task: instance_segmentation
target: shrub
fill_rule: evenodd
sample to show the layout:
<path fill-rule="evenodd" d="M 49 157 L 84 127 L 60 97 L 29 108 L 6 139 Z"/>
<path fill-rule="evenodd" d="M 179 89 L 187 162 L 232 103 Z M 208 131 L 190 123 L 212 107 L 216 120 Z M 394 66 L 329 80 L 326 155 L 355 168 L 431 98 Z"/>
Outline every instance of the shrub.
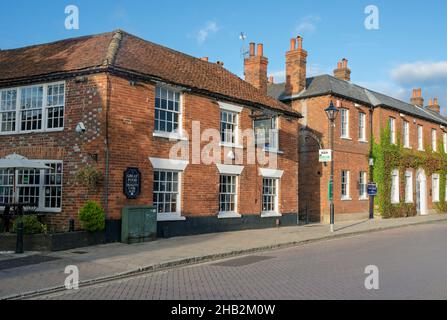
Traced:
<path fill-rule="evenodd" d="M 47 225 L 43 224 L 38 220 L 37 216 L 31 215 L 27 216 L 18 217 L 14 222 L 13 226 L 13 230 L 16 234 L 17 232 L 18 223 L 21 221 L 23 222 L 24 234 L 32 234 L 47 233 Z"/>
<path fill-rule="evenodd" d="M 101 231 L 105 229 L 105 214 L 103 208 L 96 202 L 92 201 L 88 201 L 80 210 L 79 214 L 79 218 L 83 229 L 90 232 Z"/>

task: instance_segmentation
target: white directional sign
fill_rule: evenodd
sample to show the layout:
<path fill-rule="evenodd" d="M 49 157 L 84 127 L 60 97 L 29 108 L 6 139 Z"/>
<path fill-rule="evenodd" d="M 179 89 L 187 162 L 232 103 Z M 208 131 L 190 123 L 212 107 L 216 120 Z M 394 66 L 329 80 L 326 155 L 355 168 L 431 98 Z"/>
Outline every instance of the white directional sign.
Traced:
<path fill-rule="evenodd" d="M 332 160 L 332 150 L 328 149 L 322 149 L 320 150 L 319 151 L 319 162 L 331 162 Z"/>

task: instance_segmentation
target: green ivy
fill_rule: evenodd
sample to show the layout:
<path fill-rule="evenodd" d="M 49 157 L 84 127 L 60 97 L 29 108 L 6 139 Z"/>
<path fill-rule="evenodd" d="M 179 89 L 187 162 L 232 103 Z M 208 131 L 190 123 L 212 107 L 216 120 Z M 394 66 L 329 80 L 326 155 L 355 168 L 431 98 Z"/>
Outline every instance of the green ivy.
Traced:
<path fill-rule="evenodd" d="M 437 143 L 440 147 L 437 152 L 433 152 L 431 146 L 426 146 L 425 151 L 418 151 L 404 148 L 400 138 L 401 134 L 396 132 L 397 139 L 396 144 L 391 144 L 391 133 L 388 125 L 385 129 L 381 130 L 379 144 L 374 140 L 372 151 L 374 162 L 374 181 L 377 183 L 378 193 L 375 199 L 375 204 L 383 218 L 390 218 L 414 216 L 417 214 L 416 204 L 405 204 L 405 175 L 406 169 L 415 169 L 424 168 L 427 177 L 437 172 L 440 176 L 440 202 L 435 205 L 435 209 L 439 212 L 447 213 L 446 192 L 447 158 L 445 155 L 443 143 Z M 395 204 L 391 203 L 391 174 L 394 169 L 398 169 L 400 174 L 400 204 Z"/>

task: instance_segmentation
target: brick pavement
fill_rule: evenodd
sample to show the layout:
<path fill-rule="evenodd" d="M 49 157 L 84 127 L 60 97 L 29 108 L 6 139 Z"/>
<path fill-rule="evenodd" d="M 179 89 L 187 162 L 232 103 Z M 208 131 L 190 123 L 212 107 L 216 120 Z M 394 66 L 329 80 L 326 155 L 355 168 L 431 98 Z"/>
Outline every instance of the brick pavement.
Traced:
<path fill-rule="evenodd" d="M 250 230 L 244 231 L 162 239 L 149 243 L 130 245 L 116 243 L 82 249 L 86 254 L 77 254 L 72 250 L 64 252 L 50 253 L 48 255 L 59 258 L 58 260 L 33 265 L 10 269 L 0 270 L 0 297 L 6 297 L 54 287 L 62 286 L 65 278 L 64 270 L 66 265 L 75 265 L 79 267 L 81 281 L 90 281 L 104 277 L 114 277 L 118 274 L 125 274 L 135 272 L 141 269 L 155 269 L 215 259 L 296 245 L 303 243 L 337 237 L 343 237 L 354 234 L 423 223 L 440 223 L 447 220 L 447 215 L 432 215 L 401 219 L 368 221 L 358 222 L 348 222 L 337 224 L 335 233 L 331 234 L 327 225 L 313 225 L 281 228 L 277 229 Z M 162 285 L 159 290 L 164 290 Z"/>

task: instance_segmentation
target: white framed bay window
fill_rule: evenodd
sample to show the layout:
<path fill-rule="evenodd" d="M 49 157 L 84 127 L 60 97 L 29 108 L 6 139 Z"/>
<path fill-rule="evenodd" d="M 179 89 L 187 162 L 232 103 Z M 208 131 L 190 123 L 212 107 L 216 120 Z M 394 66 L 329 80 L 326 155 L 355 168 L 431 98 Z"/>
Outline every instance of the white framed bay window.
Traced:
<path fill-rule="evenodd" d="M 37 170 L 35 169 L 19 169 L 15 170 L 11 169 L 0 169 L 0 205 L 15 202 L 34 204 L 37 212 L 61 212 L 62 206 L 63 169 L 63 162 L 55 160 L 38 160 L 52 169 Z M 14 197 L 13 191 L 14 179 L 16 186 L 16 193 Z"/>
<path fill-rule="evenodd" d="M 52 83 L 4 89 L 0 90 L 0 135 L 36 132 L 61 131 L 64 127 L 65 91 L 65 82 Z"/>
<path fill-rule="evenodd" d="M 153 168 L 153 204 L 157 210 L 157 221 L 168 221 L 185 220 L 185 218 L 181 216 L 181 198 L 182 194 L 181 190 L 182 180 L 182 174 L 188 165 L 188 161 L 156 158 L 149 158 Z"/>

